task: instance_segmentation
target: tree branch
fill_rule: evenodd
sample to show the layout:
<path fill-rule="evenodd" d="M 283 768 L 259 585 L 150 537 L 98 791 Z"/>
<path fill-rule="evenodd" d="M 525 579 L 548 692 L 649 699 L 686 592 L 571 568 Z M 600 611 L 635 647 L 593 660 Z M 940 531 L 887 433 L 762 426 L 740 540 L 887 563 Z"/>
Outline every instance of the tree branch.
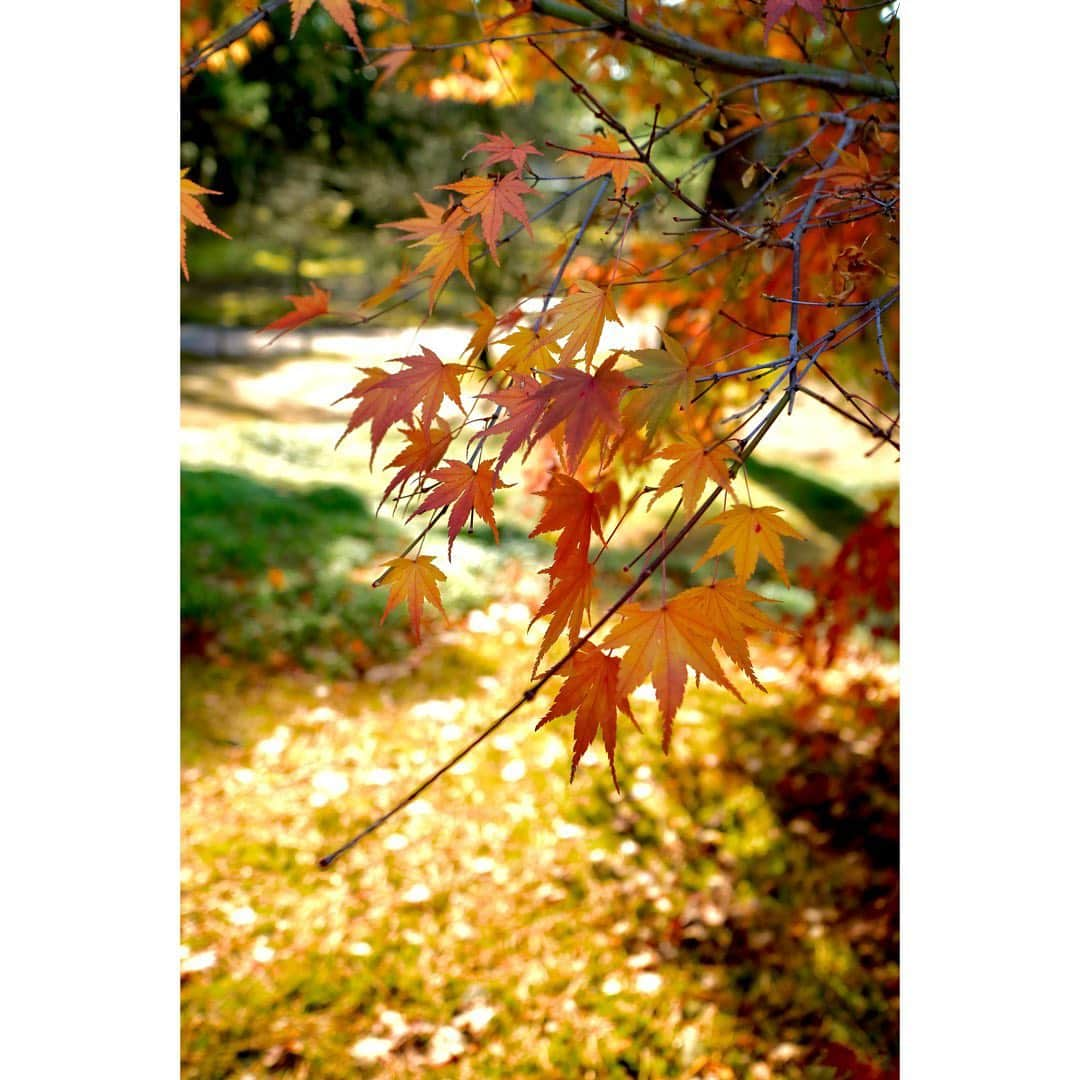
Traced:
<path fill-rule="evenodd" d="M 497 730 L 500 726 L 523 706 L 533 700 L 541 688 L 563 668 L 583 646 L 629 601 L 681 543 L 714 503 L 728 488 L 718 484 L 679 531 L 643 569 L 638 576 L 587 632 L 571 645 L 567 653 L 550 667 L 525 690 L 515 702 L 452 757 L 392 806 L 339 848 L 317 860 L 320 867 L 327 868 L 358 843 L 396 815 Z M 781 414 L 787 397 L 786 391 L 743 448 L 740 461 L 733 463 L 729 473 L 733 479 L 740 467 L 754 451 L 767 431 Z"/>
<path fill-rule="evenodd" d="M 633 21 L 623 11 L 600 0 L 577 0 L 577 6 L 558 0 L 532 0 L 532 8 L 536 12 L 610 35 L 616 34 L 637 45 L 691 67 L 756 77 L 775 77 L 803 85 L 844 93 L 858 94 L 894 101 L 899 97 L 898 89 L 890 79 L 811 64 L 784 60 L 772 57 L 741 54 L 719 49 L 664 28 Z M 604 24 L 597 27 L 588 14 L 604 19 Z"/>

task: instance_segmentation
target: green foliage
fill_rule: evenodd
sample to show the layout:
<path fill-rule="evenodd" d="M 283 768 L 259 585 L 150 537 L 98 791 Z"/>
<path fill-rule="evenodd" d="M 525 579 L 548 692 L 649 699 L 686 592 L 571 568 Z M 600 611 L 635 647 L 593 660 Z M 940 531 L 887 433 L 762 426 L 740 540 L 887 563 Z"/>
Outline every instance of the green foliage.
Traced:
<path fill-rule="evenodd" d="M 368 584 L 356 583 L 352 571 L 369 563 L 375 551 L 397 543 L 398 530 L 383 521 L 376 522 L 363 498 L 343 487 L 329 486 L 305 490 L 271 485 L 240 473 L 221 470 L 184 468 L 181 481 L 181 612 L 185 648 L 196 653 L 229 654 L 256 660 L 290 661 L 345 673 L 351 643 L 359 661 L 397 655 L 403 648 L 400 619 L 378 628 L 381 603 Z"/>

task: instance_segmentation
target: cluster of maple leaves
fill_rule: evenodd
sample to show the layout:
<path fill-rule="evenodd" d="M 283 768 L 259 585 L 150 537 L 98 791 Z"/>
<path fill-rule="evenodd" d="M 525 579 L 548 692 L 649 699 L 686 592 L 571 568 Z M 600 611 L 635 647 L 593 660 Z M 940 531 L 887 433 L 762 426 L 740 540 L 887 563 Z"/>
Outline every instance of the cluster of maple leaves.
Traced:
<path fill-rule="evenodd" d="M 611 290 L 584 280 L 545 315 L 500 337 L 505 350 L 496 362 L 478 362 L 503 323 L 486 305 L 477 314 L 478 327 L 459 362 L 445 362 L 428 347 L 390 362 L 397 368 L 369 367 L 343 399 L 357 402 L 340 439 L 368 426 L 372 460 L 394 426 L 406 445 L 385 467 L 393 471 L 383 500 L 418 501 L 410 517 L 444 511 L 452 562 L 454 541 L 474 516 L 489 525 L 498 540 L 494 500 L 507 466 L 546 440 L 557 463 L 540 495 L 545 505 L 531 535 L 556 534 L 549 590 L 535 618 L 549 620 L 537 655 L 537 666 L 562 637 L 573 654 L 559 673 L 564 680 L 541 724 L 574 713 L 571 776 L 596 734 L 601 733 L 613 774 L 617 714 L 633 719 L 629 693 L 650 681 L 656 692 L 666 750 L 691 669 L 742 697 L 719 659 L 722 653 L 760 690 L 749 652 L 747 632 L 775 630 L 778 625 L 754 605 L 760 598 L 745 587 L 761 556 L 786 579 L 781 536 L 800 537 L 772 508 L 735 504 L 712 520 L 720 527 L 701 562 L 731 551 L 735 574 L 681 592 L 654 606 L 626 602 L 603 641 L 582 640 L 596 590 L 596 559 L 607 544 L 603 525 L 623 501 L 611 464 L 613 449 L 626 434 L 643 430 L 651 440 L 675 411 L 689 405 L 699 370 L 676 339 L 663 334 L 663 348 L 612 352 L 601 361 L 597 356 L 604 323 L 619 321 Z M 411 277 L 431 272 L 431 304 L 453 268 L 468 279 L 468 251 L 474 218 L 479 218 L 488 250 L 494 256 L 506 214 L 528 226 L 521 195 L 534 193 L 521 176 L 528 156 L 540 154 L 531 143 L 516 145 L 505 135 L 494 135 L 472 148 L 487 155 L 480 167 L 509 162 L 512 170 L 440 186 L 461 197 L 444 207 L 420 199 L 425 216 L 391 224 L 427 251 Z M 653 501 L 681 487 L 683 513 L 689 518 L 700 504 L 706 483 L 724 486 L 734 501 L 728 466 L 738 455 L 724 443 L 706 444 L 689 435 L 650 455 L 668 464 L 653 492 Z M 443 611 L 439 586 L 446 577 L 429 554 L 393 558 L 376 584 L 390 587 L 385 614 L 405 604 L 415 639 L 420 640 L 424 604 Z M 328 310 L 330 294 L 315 286 L 310 296 L 291 297 L 295 309 L 264 329 L 285 332 Z M 593 136 L 589 169 L 596 178 L 619 171 L 624 188 L 629 178 L 627 157 Z M 488 409 L 478 432 L 465 436 L 471 410 Z M 459 437 L 465 446 L 462 457 L 448 456 Z M 474 383 L 471 400 L 463 386 Z"/>
<path fill-rule="evenodd" d="M 779 629 L 746 585 L 762 558 L 788 583 L 781 538 L 802 539 L 775 508 L 739 503 L 732 485 L 732 470 L 742 464 L 734 443 L 715 438 L 708 408 L 692 409 L 715 372 L 716 347 L 728 332 L 731 354 L 790 334 L 774 298 L 790 289 L 792 245 L 775 244 L 760 252 L 761 278 L 737 320 L 723 312 L 732 282 L 703 273 L 693 303 L 673 302 L 659 348 L 600 352 L 604 325 L 621 322 L 615 299 L 633 295 L 612 265 L 578 277 L 553 307 L 554 285 L 536 318 L 515 307 L 500 315 L 484 303 L 470 316 L 477 328 L 462 355 L 448 363 L 429 348 L 362 371 L 360 379 L 341 399 L 356 403 L 341 439 L 368 427 L 372 462 L 391 429 L 405 445 L 384 468 L 393 470 L 382 500 L 429 517 L 422 534 L 445 516 L 450 560 L 460 532 L 477 517 L 498 534 L 494 495 L 514 482 L 505 478 L 540 446 L 550 467 L 539 496 L 544 504 L 531 536 L 556 535 L 546 595 L 535 616 L 546 623 L 533 674 L 561 640 L 567 649 L 551 670 L 563 681 L 540 725 L 574 714 L 571 778 L 586 748 L 601 734 L 615 781 L 614 751 L 619 713 L 632 721 L 631 692 L 652 683 L 668 749 L 690 670 L 742 698 L 724 659 L 754 687 L 764 689 L 752 665 L 747 635 Z M 419 257 L 360 307 L 374 310 L 414 281 L 426 280 L 429 312 L 455 272 L 474 289 L 471 266 L 483 254 L 500 264 L 500 247 L 520 231 L 532 236 L 529 199 L 539 198 L 530 159 L 544 157 L 535 144 L 489 134 L 467 153 L 481 156 L 473 175 L 438 186 L 443 202 L 418 198 L 421 215 L 388 224 Z M 704 508 L 706 485 L 731 505 L 705 523 L 719 527 L 698 566 L 716 558 L 714 578 L 647 605 L 625 597 L 602 618 L 606 633 L 590 631 L 599 559 L 623 519 L 607 524 L 649 490 L 653 501 L 678 490 L 684 527 L 693 527 Z M 828 307 L 866 296 L 868 283 L 879 278 L 876 223 L 864 215 L 845 222 L 847 242 L 839 251 L 822 229 L 799 238 L 804 272 L 832 282 L 827 301 L 802 312 L 804 341 L 836 334 Z M 893 194 L 881 156 L 892 151 L 870 120 L 860 146 L 836 151 L 793 196 L 795 207 L 812 192 L 822 211 L 842 215 L 869 190 L 883 203 Z M 585 162 L 584 183 L 602 183 L 619 205 L 654 181 L 650 166 L 611 134 L 598 131 L 561 156 Z M 404 604 L 415 640 L 420 640 L 425 604 L 445 616 L 439 589 L 446 577 L 431 555 L 410 554 L 415 545 L 387 563 L 377 583 L 390 589 L 384 615 Z M 263 329 L 284 334 L 330 311 L 331 294 L 313 283 L 309 294 L 288 297 L 294 309 Z M 745 245 L 745 229 L 702 229 L 671 261 L 693 249 L 704 265 Z M 197 197 L 214 193 L 181 176 L 181 256 L 186 277 L 184 234 L 187 222 L 226 235 L 211 222 Z M 728 141 L 746 136 L 763 123 L 759 109 L 731 103 L 717 113 Z M 822 0 L 766 0 L 765 37 L 796 6 L 825 26 Z M 350 0 L 319 0 L 366 60 Z M 622 486 L 637 467 L 658 471 L 655 463 L 666 463 L 657 483 L 628 496 Z M 293 34 L 315 0 L 291 0 Z M 653 298 L 662 300 L 667 261 L 657 257 Z M 716 310 L 725 318 L 714 333 L 701 332 Z M 720 577 L 721 557 L 731 554 L 732 574 Z M 752 163 L 742 180 L 746 188 L 758 175 Z M 398 18 L 397 9 L 375 2 L 377 10 Z M 679 338 L 699 343 L 691 354 Z M 775 236 L 792 234 L 789 222 Z"/>

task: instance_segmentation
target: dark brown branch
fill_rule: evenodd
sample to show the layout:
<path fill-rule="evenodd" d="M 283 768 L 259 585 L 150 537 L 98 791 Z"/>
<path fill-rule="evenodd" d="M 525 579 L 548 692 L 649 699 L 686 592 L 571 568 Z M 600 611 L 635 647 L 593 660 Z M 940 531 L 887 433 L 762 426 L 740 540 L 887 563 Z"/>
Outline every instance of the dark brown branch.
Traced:
<path fill-rule="evenodd" d="M 288 0 L 265 0 L 253 13 L 227 30 L 223 34 L 206 45 L 195 49 L 180 71 L 181 77 L 192 74 L 213 55 L 246 36 L 257 24 L 265 20 L 276 10 L 284 5 Z"/>
<path fill-rule="evenodd" d="M 871 75 L 763 56 L 741 54 L 719 49 L 664 28 L 630 20 L 622 9 L 598 0 L 577 0 L 577 6 L 558 0 L 532 0 L 533 11 L 590 28 L 611 36 L 616 34 L 634 44 L 691 67 L 756 77 L 776 77 L 803 85 L 844 93 L 864 95 L 889 100 L 898 99 L 898 89 L 892 81 Z M 596 28 L 580 8 L 602 19 L 607 26 Z"/>

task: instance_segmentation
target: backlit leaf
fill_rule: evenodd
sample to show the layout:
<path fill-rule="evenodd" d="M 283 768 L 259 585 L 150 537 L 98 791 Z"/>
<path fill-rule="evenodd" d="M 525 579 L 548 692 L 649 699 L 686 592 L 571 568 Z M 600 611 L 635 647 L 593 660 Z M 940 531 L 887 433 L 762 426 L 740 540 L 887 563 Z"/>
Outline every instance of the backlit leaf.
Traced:
<path fill-rule="evenodd" d="M 759 556 L 764 557 L 778 572 L 785 584 L 790 584 L 785 567 L 781 535 L 800 540 L 806 539 L 778 516 L 782 512 L 776 507 L 752 507 L 740 505 L 731 508 L 713 519 L 710 523 L 723 525 L 697 566 L 729 549 L 733 549 L 735 573 L 739 580 L 746 582 L 753 572 Z"/>
<path fill-rule="evenodd" d="M 426 601 L 436 607 L 445 617 L 438 586 L 439 581 L 445 580 L 446 575 L 435 566 L 433 557 L 420 555 L 413 559 L 402 557 L 395 558 L 384 564 L 388 568 L 374 584 L 378 586 L 385 584 L 390 586 L 390 593 L 380 623 L 384 622 L 390 610 L 403 603 L 407 605 L 414 641 L 420 642 L 420 620 L 422 605 Z"/>
<path fill-rule="evenodd" d="M 617 710 L 633 719 L 627 694 L 617 692 L 620 658 L 605 653 L 590 642 L 585 642 L 571 659 L 565 670 L 565 680 L 548 711 L 537 725 L 537 730 L 558 717 L 575 712 L 571 778 L 572 783 L 579 762 L 599 731 L 602 735 L 615 788 L 619 790 L 614 761 Z"/>

